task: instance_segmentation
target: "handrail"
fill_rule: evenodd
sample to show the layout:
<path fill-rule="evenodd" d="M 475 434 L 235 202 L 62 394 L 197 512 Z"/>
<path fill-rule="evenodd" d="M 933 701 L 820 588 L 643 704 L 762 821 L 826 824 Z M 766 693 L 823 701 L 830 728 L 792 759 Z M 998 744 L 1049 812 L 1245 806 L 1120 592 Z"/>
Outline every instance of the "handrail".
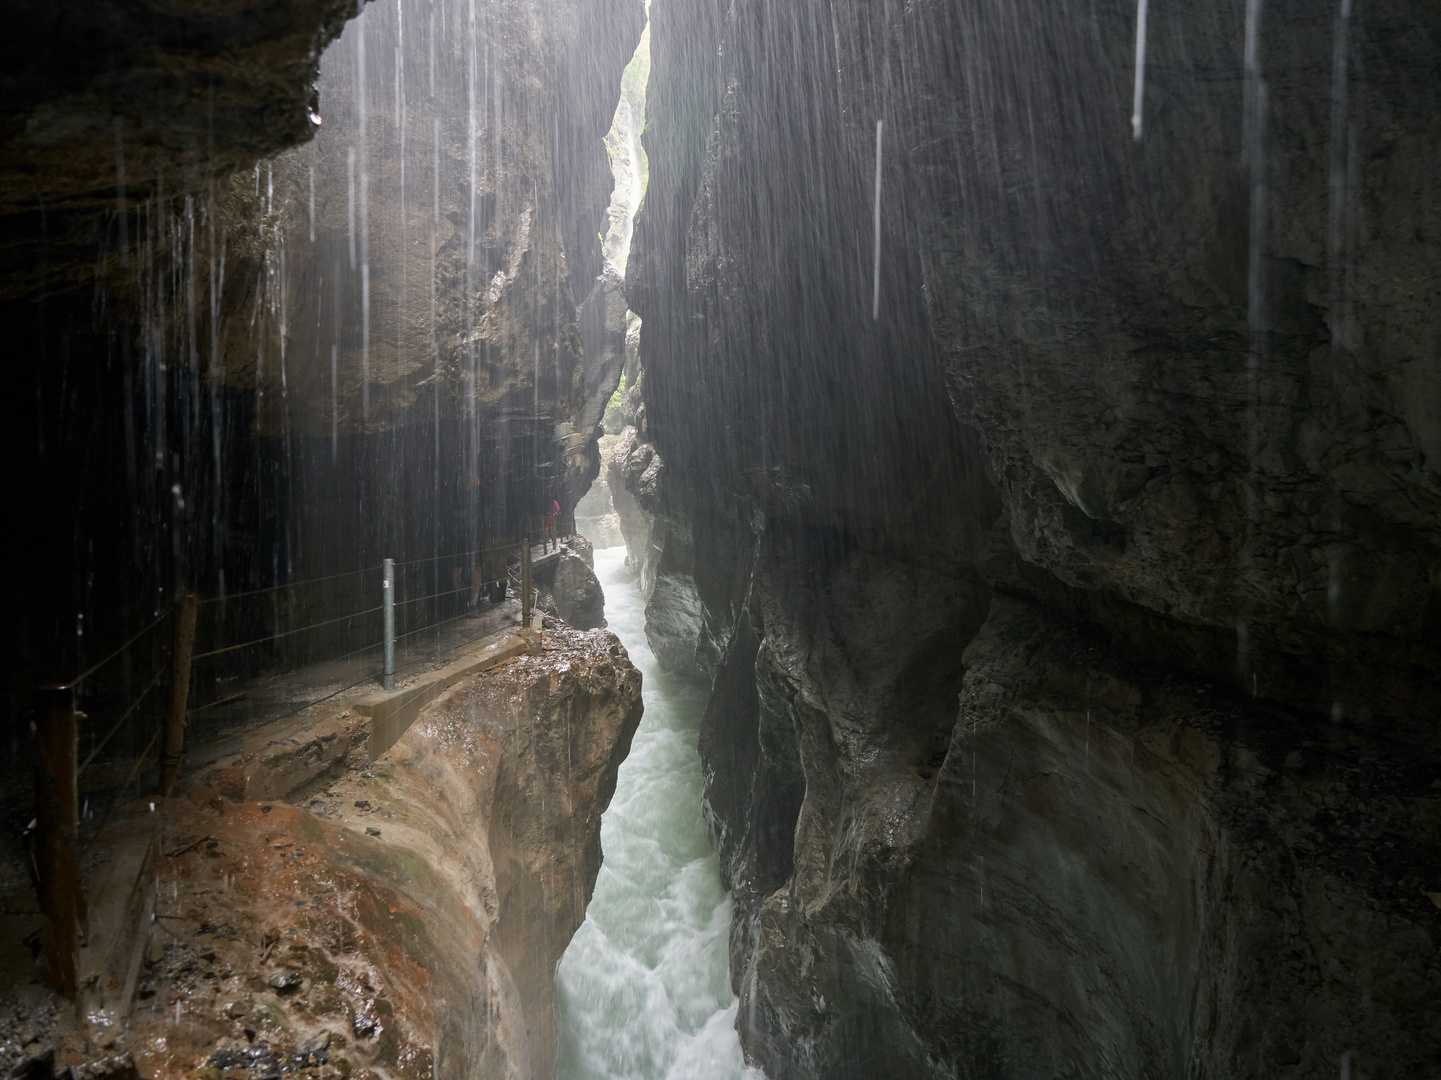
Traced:
<path fill-rule="evenodd" d="M 195 654 L 190 658 L 192 663 L 293 636 L 313 630 L 366 617 L 383 611 L 383 604 L 362 610 Z M 444 561 L 478 557 L 503 551 L 511 555 L 527 534 L 533 537 L 540 533 L 539 520 L 527 519 L 520 527 L 523 535 L 515 540 L 476 547 L 459 552 L 428 556 L 394 565 L 407 568 Z M 77 776 L 91 765 L 120 730 L 136 713 L 166 672 L 163 664 L 103 737 L 95 744 L 77 771 Z M 203 599 L 198 604 L 209 604 L 222 600 L 233 600 L 354 577 L 382 569 L 379 564 L 339 573 Z M 119 647 L 75 677 L 69 685 L 77 685 L 129 650 L 143 637 L 176 611 L 176 606 L 171 604 Z M 396 636 L 393 640 L 402 640 L 447 626 L 473 614 L 469 609 L 456 615 L 416 627 Z M 465 592 L 468 586 L 462 584 L 421 596 L 395 602 L 397 607 L 410 606 Z M 344 660 L 381 647 L 383 640 L 332 658 L 327 662 Z M 153 737 L 140 756 L 125 783 L 129 783 L 150 753 L 156 741 Z M 232 699 L 224 698 L 187 711 L 192 713 Z M 574 519 L 567 515 L 557 515 L 562 520 L 569 524 Z M 372 677 L 368 673 L 359 682 Z M 507 565 L 507 579 L 512 575 Z"/>
<path fill-rule="evenodd" d="M 79 765 L 76 771 L 77 777 L 83 773 L 109 741 L 136 710 L 150 691 L 157 685 L 164 670 L 164 665 L 158 668 L 150 681 L 116 723 L 93 748 L 83 763 Z"/>
<path fill-rule="evenodd" d="M 226 601 L 293 588 L 298 588 L 307 585 L 349 577 L 380 569 L 377 565 L 325 576 L 313 578 L 230 594 L 222 594 L 197 601 L 202 605 L 222 601 Z"/>
<path fill-rule="evenodd" d="M 192 657 L 192 662 L 213 656 L 219 655 L 306 631 L 360 617 L 380 611 L 381 606 L 374 607 L 339 617 L 280 632 L 269 636 L 197 654 Z"/>
<path fill-rule="evenodd" d="M 75 686 L 94 673 L 127 650 L 146 633 L 157 625 L 174 610 L 173 606 L 164 610 L 150 623 L 137 633 L 122 646 L 74 678 L 68 685 Z"/>

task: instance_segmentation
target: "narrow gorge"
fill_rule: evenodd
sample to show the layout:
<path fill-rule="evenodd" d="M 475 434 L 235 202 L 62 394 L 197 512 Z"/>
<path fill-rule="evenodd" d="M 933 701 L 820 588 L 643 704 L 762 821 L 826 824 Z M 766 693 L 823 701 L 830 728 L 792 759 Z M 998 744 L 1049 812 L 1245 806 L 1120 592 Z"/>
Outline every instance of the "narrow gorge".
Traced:
<path fill-rule="evenodd" d="M 23 519 L 6 654 L 12 767 L 3 789 L 3 1065 L 28 1080 L 548 1078 L 858 1080 L 883 1077 L 1388 1080 L 1441 1073 L 1441 8 L 1414 0 L 1230 0 L 1209 6 L 974 0 L 109 0 L 71 7 L 21 0 L 0 81 L 0 312 L 21 378 L 8 402 Z"/>

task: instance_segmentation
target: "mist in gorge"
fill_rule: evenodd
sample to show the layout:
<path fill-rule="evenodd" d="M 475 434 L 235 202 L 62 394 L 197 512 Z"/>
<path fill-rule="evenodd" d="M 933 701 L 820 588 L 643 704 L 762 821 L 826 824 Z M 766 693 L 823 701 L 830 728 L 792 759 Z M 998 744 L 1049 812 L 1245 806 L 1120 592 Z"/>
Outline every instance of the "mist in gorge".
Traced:
<path fill-rule="evenodd" d="M 1441 12 L 1414 0 L 1242 0 L 1186 9 L 1140 3 L 853 0 L 100 0 L 78 7 L 19 0 L 0 51 L 0 317 L 18 379 L 6 399 L 16 511 L 5 649 L 10 768 L 0 789 L 0 1066 L 27 1080 L 798 1080 L 923 1077 L 1382 1078 L 1441 1075 L 1441 884 L 1434 867 L 1441 796 L 1441 257 Z"/>

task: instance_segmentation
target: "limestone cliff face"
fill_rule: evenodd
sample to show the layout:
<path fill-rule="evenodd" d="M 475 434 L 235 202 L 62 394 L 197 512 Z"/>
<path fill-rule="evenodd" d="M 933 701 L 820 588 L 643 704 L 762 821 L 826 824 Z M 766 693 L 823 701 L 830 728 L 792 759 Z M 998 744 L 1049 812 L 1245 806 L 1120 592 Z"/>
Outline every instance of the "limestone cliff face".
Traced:
<path fill-rule="evenodd" d="M 641 716 L 640 677 L 613 634 L 550 630 L 542 654 L 517 658 L 495 675 L 460 685 L 430 707 L 391 755 L 419 784 L 433 785 L 436 814 L 460 838 L 472 838 L 474 822 L 487 822 L 487 834 L 469 839 L 469 851 L 461 867 L 443 847 L 435 854 L 485 912 L 491 928 L 482 956 L 490 986 L 484 1000 L 498 1003 L 508 1038 L 484 1048 L 480 1026 L 463 1012 L 450 1015 L 445 1034 L 471 1050 L 467 1076 L 554 1077 L 557 1036 L 553 1011 L 553 970 L 581 921 L 601 866 L 600 823 Z"/>
<path fill-rule="evenodd" d="M 230 238 L 225 312 L 261 312 L 261 319 L 228 319 L 220 345 L 226 382 L 262 389 L 270 400 L 259 421 L 267 431 L 385 430 L 437 409 L 444 418 L 478 417 L 482 426 L 507 411 L 545 414 L 591 440 L 623 363 L 624 301 L 616 273 L 604 273 L 596 230 L 613 188 L 603 143 L 623 67 L 641 32 L 643 9 L 629 0 L 599 4 L 552 3 L 528 18 L 512 5 L 398 4 L 371 9 L 324 59 L 317 87 L 324 122 L 310 143 L 232 181 L 220 216 Z M 539 79 L 541 69 L 565 73 L 563 78 Z M 576 498 L 590 477 L 575 477 Z"/>
<path fill-rule="evenodd" d="M 1020 555 L 1068 584 L 1114 596 L 1231 639 L 1238 666 L 1277 696 L 1316 713 L 1410 712 L 1426 704 L 1403 690 L 1435 678 L 1440 552 L 1441 448 L 1434 298 L 1440 285 L 1428 161 L 1438 142 L 1426 115 L 1441 102 L 1433 77 L 1434 51 L 1398 42 L 1397 26 L 1438 26 L 1435 11 L 1405 4 L 1352 13 L 1297 2 L 1262 5 L 1249 28 L 1239 4 L 1201 16 L 1171 12 L 1151 22 L 1144 140 L 1107 137 L 1125 123 L 1129 13 L 1110 8 L 1084 43 L 1038 11 L 1014 23 L 987 13 L 914 15 L 895 23 L 890 68 L 925 79 L 937 99 L 895 99 L 900 133 L 910 182 L 923 199 L 916 219 L 929 310 L 953 395 L 985 437 Z M 989 60 L 1006 47 L 1057 57 L 1051 79 L 999 73 Z M 958 178 L 948 151 L 965 116 L 989 149 L 966 151 Z M 935 78 L 940 47 L 923 39 L 944 31 L 966 42 L 950 50 L 962 78 Z M 1248 33 L 1254 61 L 1243 65 Z"/>
<path fill-rule="evenodd" d="M 33 299 L 120 269 L 127 243 L 136 239 L 138 221 L 124 219 L 152 200 L 203 193 L 212 182 L 311 136 L 316 100 L 314 86 L 321 53 L 360 8 L 349 0 L 293 0 L 278 4 L 91 3 L 72 8 L 22 0 L 11 6 L 2 64 L 0 219 L 8 237 L 0 273 L 0 297 Z"/>
<path fill-rule="evenodd" d="M 300 805 L 225 801 L 208 788 L 137 813 L 106 834 L 116 871 L 97 871 L 101 909 L 108 892 L 129 893 L 139 850 L 157 845 L 138 887 L 154 875 L 164 880 L 136 1002 L 126 1024 L 113 1012 L 89 1011 L 75 1037 L 62 1039 L 61 1066 L 130 1054 L 145 1078 L 191 1077 L 197 1069 L 257 1069 L 292 1077 L 326 1063 L 338 1073 L 384 1080 L 542 1080 L 555 1077 L 557 1036 L 552 1006 L 554 966 L 583 918 L 601 865 L 600 823 L 642 712 L 639 675 L 614 635 L 553 629 L 539 651 L 462 681 L 426 707 L 400 741 L 381 757 L 309 787 Z"/>
<path fill-rule="evenodd" d="M 964 653 L 965 676 L 948 731 L 939 685 L 929 703 L 903 699 L 925 689 L 882 668 L 883 658 L 912 655 L 894 648 L 873 607 L 816 626 L 774 621 L 755 660 L 753 780 L 737 815 L 718 776 L 712 804 L 750 834 L 726 838 L 752 918 L 734 940 L 746 1043 L 770 1077 L 965 1074 L 1008 1076 L 1332 1076 L 1346 1059 L 1368 1075 L 1421 1075 L 1433 1068 L 1438 1038 L 1429 849 L 1435 838 L 1437 803 L 1430 775 L 1383 733 L 1297 732 L 1292 716 L 1117 658 L 1104 637 L 1065 623 L 1030 603 L 997 597 Z M 738 763 L 720 745 L 737 727 L 716 715 L 706 755 L 718 773 Z M 872 635 L 865 654 L 832 643 L 861 620 Z M 855 601 L 844 578 L 832 582 L 834 610 Z M 897 637 L 916 628 L 896 606 Z M 713 707 L 735 715 L 734 697 Z"/>
<path fill-rule="evenodd" d="M 21 448 L 22 501 L 39 507 L 11 653 L 25 658 L 13 692 L 83 669 L 144 625 L 140 615 L 178 588 L 243 590 L 471 549 L 518 533 L 553 497 L 569 509 L 598 470 L 597 423 L 623 364 L 624 302 L 615 273 L 604 274 L 599 238 L 612 186 L 603 140 L 645 17 L 641 0 L 369 4 L 290 1 L 257 5 L 95 3 L 64 17 L 27 3 L 10 41 L 0 202 L 0 320 L 33 390 L 6 405 Z M 440 594 L 456 567 L 436 566 L 425 594 Z M 346 611 L 311 609 L 300 622 L 326 622 Z"/>
<path fill-rule="evenodd" d="M 1437 843 L 1436 732 L 1438 531 L 1433 294 L 1441 287 L 1428 161 L 1436 154 L 1434 56 L 1396 28 L 1435 21 L 1416 4 L 1342 13 L 1294 3 L 1151 14 L 1141 141 L 1131 139 L 1134 5 L 1080 12 L 942 5 L 654 2 L 647 147 L 652 173 L 626 283 L 640 318 L 646 425 L 614 460 L 645 515 L 645 567 L 652 578 L 650 636 L 658 657 L 713 679 L 702 739 L 710 820 L 738 906 L 731 953 L 743 1044 L 772 1077 L 896 1075 L 1403 1075 L 1436 1069 L 1441 1052 L 1433 1015 L 1440 919 L 1424 854 Z"/>

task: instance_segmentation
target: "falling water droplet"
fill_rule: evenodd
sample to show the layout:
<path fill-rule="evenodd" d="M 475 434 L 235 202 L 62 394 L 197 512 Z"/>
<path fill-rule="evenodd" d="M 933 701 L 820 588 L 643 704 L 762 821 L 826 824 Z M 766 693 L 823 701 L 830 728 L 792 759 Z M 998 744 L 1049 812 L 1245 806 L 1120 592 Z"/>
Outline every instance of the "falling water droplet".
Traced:
<path fill-rule="evenodd" d="M 879 281 L 880 269 L 882 156 L 883 120 L 878 119 L 876 125 L 874 198 L 873 312 L 873 321 L 878 319 L 880 287 Z"/>
<path fill-rule="evenodd" d="M 1142 137 L 1142 110 L 1146 57 L 1146 28 L 1148 0 L 1137 0 L 1136 38 L 1135 47 L 1135 68 L 1133 98 L 1133 111 L 1131 119 L 1134 141 L 1140 141 Z"/>
<path fill-rule="evenodd" d="M 356 154 L 354 146 L 348 146 L 347 151 L 347 217 L 349 260 L 350 269 L 354 271 L 357 265 L 355 215 L 356 192 L 355 175 Z"/>

